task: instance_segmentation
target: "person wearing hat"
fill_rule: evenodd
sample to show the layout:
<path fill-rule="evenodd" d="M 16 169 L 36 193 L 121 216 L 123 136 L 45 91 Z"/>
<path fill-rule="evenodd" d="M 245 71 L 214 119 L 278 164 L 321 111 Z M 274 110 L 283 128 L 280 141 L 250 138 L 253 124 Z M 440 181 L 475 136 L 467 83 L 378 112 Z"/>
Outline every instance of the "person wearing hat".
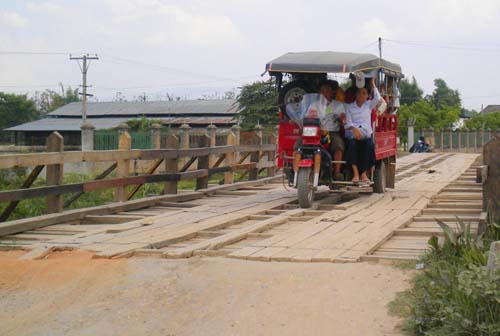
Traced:
<path fill-rule="evenodd" d="M 340 133 L 341 126 L 345 123 L 346 117 L 345 108 L 343 103 L 333 97 L 337 98 L 336 90 L 338 90 L 338 83 L 330 80 L 325 80 L 320 83 L 320 93 L 327 99 L 328 103 L 324 116 L 321 120 L 321 129 L 328 132 L 331 140 L 330 150 L 333 152 L 333 161 L 342 161 L 343 153 L 345 149 L 344 141 Z M 334 180 L 343 180 L 344 176 L 341 172 L 341 163 L 339 162 L 334 163 Z"/>
<path fill-rule="evenodd" d="M 374 145 L 372 139 L 372 129 L 371 118 L 372 110 L 382 99 L 373 78 L 371 84 L 374 99 L 368 100 L 369 92 L 365 85 L 365 76 L 361 71 L 355 74 L 357 88 L 355 101 L 346 106 L 346 122 L 345 127 L 348 144 L 346 154 L 346 161 L 352 165 L 353 173 L 353 177 L 352 182 L 356 183 L 360 182 L 367 183 L 371 182 L 366 174 L 376 162 L 374 149 Z"/>

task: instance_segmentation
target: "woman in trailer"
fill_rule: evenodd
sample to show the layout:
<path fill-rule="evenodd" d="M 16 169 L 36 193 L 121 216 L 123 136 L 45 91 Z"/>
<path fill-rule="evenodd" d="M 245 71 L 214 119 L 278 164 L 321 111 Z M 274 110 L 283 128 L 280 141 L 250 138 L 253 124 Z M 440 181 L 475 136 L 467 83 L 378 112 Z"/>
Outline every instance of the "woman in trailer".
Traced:
<path fill-rule="evenodd" d="M 355 101 L 346 106 L 346 123 L 345 127 L 348 144 L 346 154 L 346 162 L 352 165 L 353 173 L 353 177 L 352 182 L 357 183 L 361 182 L 366 183 L 370 183 L 367 173 L 376 162 L 374 147 L 372 136 L 372 125 L 371 118 L 372 110 L 382 99 L 373 79 L 372 78 L 371 85 L 374 99 L 368 100 L 369 93 L 365 83 L 364 74 L 360 72 L 355 73 L 357 90 L 356 93 Z"/>

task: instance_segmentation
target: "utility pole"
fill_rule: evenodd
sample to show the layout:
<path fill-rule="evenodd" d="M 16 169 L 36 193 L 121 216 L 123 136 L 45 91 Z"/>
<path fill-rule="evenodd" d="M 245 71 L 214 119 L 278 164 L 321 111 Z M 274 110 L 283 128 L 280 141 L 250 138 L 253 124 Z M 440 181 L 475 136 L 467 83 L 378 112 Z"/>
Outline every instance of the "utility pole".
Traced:
<path fill-rule="evenodd" d="M 70 54 L 70 60 L 76 60 L 81 70 L 83 78 L 82 83 L 83 93 L 81 93 L 82 97 L 82 108 L 81 112 L 82 114 L 81 135 L 81 147 L 82 151 L 90 151 L 94 149 L 94 126 L 87 122 L 87 96 L 92 96 L 91 94 L 87 94 L 87 74 L 90 62 L 87 61 L 93 60 L 97 60 L 99 59 L 97 55 L 91 56 L 89 54 L 85 54 L 80 57 L 74 57 Z M 82 60 L 82 65 L 80 65 L 80 60 Z"/>
<path fill-rule="evenodd" d="M 87 63 L 88 60 L 99 60 L 97 54 L 94 56 L 90 56 L 89 54 L 85 54 L 80 57 L 74 57 L 70 54 L 70 60 L 78 60 L 76 61 L 82 60 L 82 65 L 78 62 L 83 76 L 82 83 L 83 92 L 82 94 L 82 122 L 83 126 L 86 122 L 87 112 L 87 96 L 92 96 L 91 94 L 87 94 L 87 73 L 90 63 L 91 62 Z"/>

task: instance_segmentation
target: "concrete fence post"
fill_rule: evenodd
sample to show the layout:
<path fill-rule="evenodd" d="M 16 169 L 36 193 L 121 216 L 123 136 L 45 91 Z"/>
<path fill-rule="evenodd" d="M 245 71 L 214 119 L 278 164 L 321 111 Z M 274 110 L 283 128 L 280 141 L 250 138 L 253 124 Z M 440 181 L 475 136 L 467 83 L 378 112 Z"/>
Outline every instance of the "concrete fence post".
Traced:
<path fill-rule="evenodd" d="M 453 132 L 451 128 L 449 127 L 447 128 L 448 134 L 449 146 L 449 150 L 450 152 L 453 151 Z"/>
<path fill-rule="evenodd" d="M 444 130 L 442 127 L 440 130 L 440 142 L 441 152 L 444 152 Z"/>
<path fill-rule="evenodd" d="M 94 150 L 94 133 L 95 127 L 91 124 L 87 122 L 88 123 L 84 123 L 81 127 L 81 150 L 84 151 L 90 151 Z"/>
<path fill-rule="evenodd" d="M 476 153 L 477 152 L 478 142 L 478 129 L 474 128 L 472 128 L 471 131 L 473 134 L 473 145 L 472 152 Z"/>
<path fill-rule="evenodd" d="M 161 147 L 161 130 L 162 126 L 158 124 L 154 123 L 156 124 L 151 125 L 150 132 L 151 130 L 152 141 L 153 149 L 160 149 Z"/>
<path fill-rule="evenodd" d="M 61 185 L 63 182 L 64 171 L 63 173 L 64 165 L 62 164 L 54 164 L 50 165 L 47 165 L 46 172 L 46 184 L 49 186 L 57 185 Z M 63 152 L 64 146 L 64 140 L 62 136 L 58 132 L 54 132 L 46 139 L 47 152 Z M 63 198 L 62 194 L 58 194 L 60 195 L 47 196 L 47 213 L 57 213 L 63 211 Z"/>
<path fill-rule="evenodd" d="M 485 131 L 483 126 L 480 130 L 480 147 L 481 149 L 484 145 L 484 139 Z M 481 152 L 481 150 L 478 151 Z"/>
<path fill-rule="evenodd" d="M 189 140 L 190 131 L 191 127 L 187 124 L 182 124 L 179 128 L 180 144 L 180 148 L 183 149 L 189 149 L 190 145 Z"/>
<path fill-rule="evenodd" d="M 128 133 L 130 128 L 126 123 L 121 123 L 117 128 L 119 132 L 119 136 L 120 135 L 126 132 Z"/>
<path fill-rule="evenodd" d="M 466 127 L 465 126 L 463 130 L 466 137 L 465 152 L 469 152 L 470 148 L 470 138 L 469 129 Z"/>
<path fill-rule="evenodd" d="M 462 136 L 463 130 L 461 129 L 457 129 L 457 133 L 458 147 L 458 152 L 461 152 L 462 150 Z"/>

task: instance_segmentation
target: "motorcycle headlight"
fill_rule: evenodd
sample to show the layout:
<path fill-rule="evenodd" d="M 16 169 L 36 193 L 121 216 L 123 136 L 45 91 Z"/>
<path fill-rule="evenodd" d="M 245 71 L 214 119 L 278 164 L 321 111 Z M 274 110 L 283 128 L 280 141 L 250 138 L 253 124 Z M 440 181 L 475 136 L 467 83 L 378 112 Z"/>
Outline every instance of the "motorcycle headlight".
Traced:
<path fill-rule="evenodd" d="M 318 130 L 318 128 L 316 127 L 304 127 L 303 132 L 303 136 L 307 136 L 312 137 L 317 136 Z"/>

